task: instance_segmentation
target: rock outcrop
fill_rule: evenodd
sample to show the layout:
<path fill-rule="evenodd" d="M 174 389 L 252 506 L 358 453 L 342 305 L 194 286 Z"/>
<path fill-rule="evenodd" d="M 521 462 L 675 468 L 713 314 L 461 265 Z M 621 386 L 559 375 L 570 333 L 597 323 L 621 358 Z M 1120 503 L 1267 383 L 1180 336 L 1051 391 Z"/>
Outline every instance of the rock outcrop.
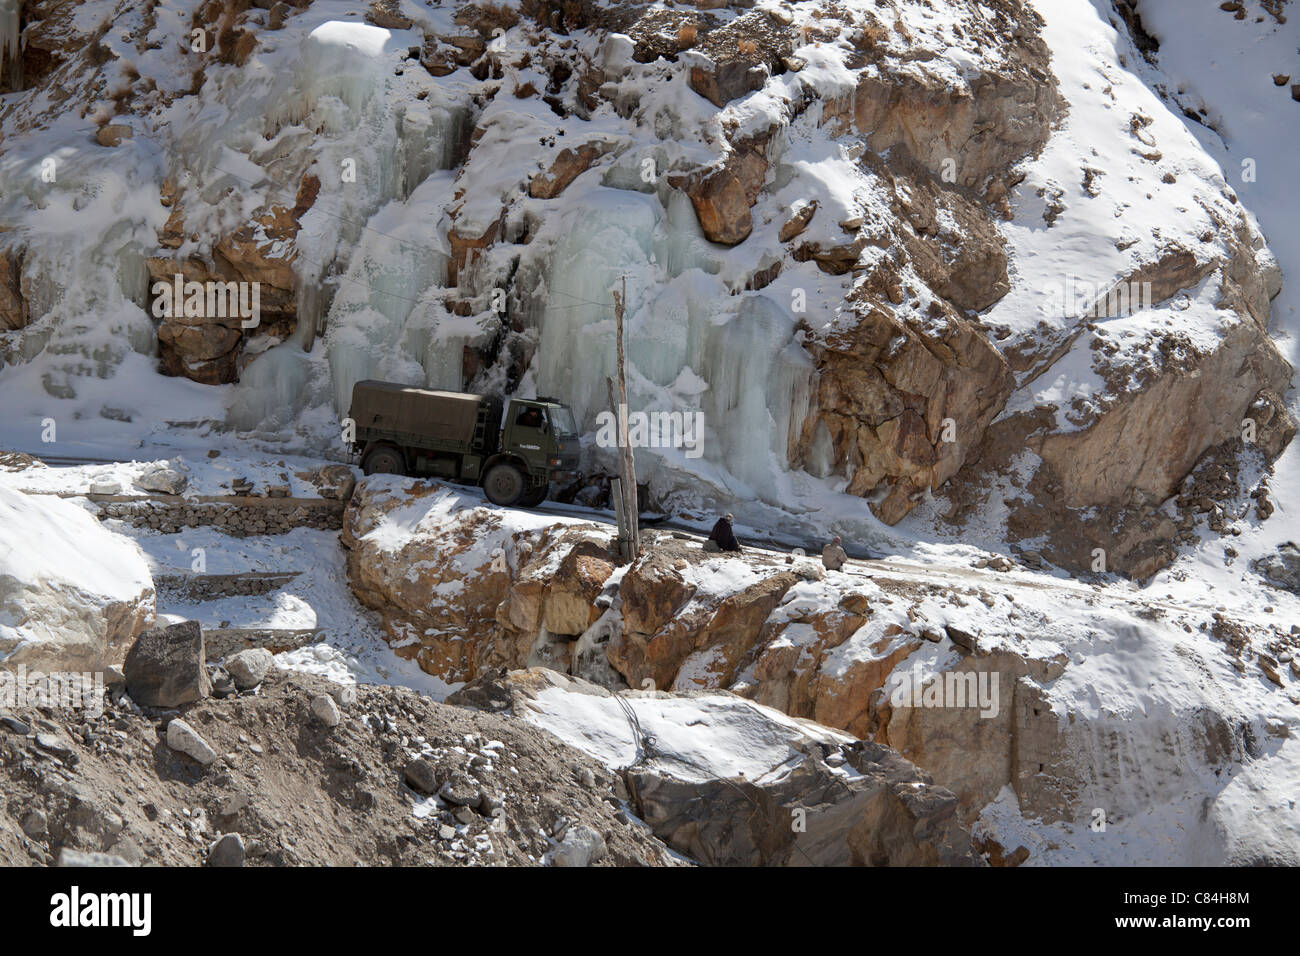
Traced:
<path fill-rule="evenodd" d="M 1212 307 L 1222 319 L 1213 340 L 1197 342 L 1175 332 L 1151 332 L 1123 341 L 1086 316 L 1065 340 L 1030 366 L 1020 388 L 1032 396 L 1036 380 L 1050 381 L 1057 363 L 1089 366 L 1104 386 L 1068 404 L 1036 402 L 1032 408 L 1005 416 L 987 432 L 970 459 L 980 463 L 954 482 L 952 516 L 960 523 L 995 473 L 1026 492 L 1010 501 L 1007 530 L 1013 540 L 1047 538 L 1039 549 L 1052 562 L 1077 572 L 1113 571 L 1144 580 L 1174 559 L 1176 535 L 1188 528 L 1160 510 L 1199 465 L 1215 454 L 1234 459 L 1249 451 L 1260 454 L 1266 468 L 1290 442 L 1297 428 L 1280 397 L 1288 391 L 1293 371 L 1268 334 L 1270 300 L 1281 288 L 1276 265 L 1243 215 L 1235 224 L 1224 223 L 1224 253 L 1206 257 L 1176 247 L 1135 271 L 1115 288 L 1143 290 L 1156 307 L 1180 296 L 1183 309 Z M 1099 316 L 1124 303 L 1123 297 L 1107 291 L 1095 308 Z M 1015 464 L 1027 450 L 1036 459 L 1025 477 L 1014 477 Z M 1208 282 L 1207 303 L 1193 302 L 1191 293 Z"/>
<path fill-rule="evenodd" d="M 455 492 L 417 483 L 367 479 L 360 484 L 348 520 L 356 539 L 350 561 L 387 563 L 393 570 L 379 575 L 358 569 L 353 583 L 365 601 L 382 609 L 399 649 L 445 680 L 476 680 L 481 687 L 461 699 L 498 710 L 549 688 L 574 689 L 559 678 L 511 678 L 493 692 L 496 669 L 539 665 L 571 675 L 583 694 L 606 700 L 606 689 L 672 690 L 666 700 L 724 691 L 896 750 L 955 794 L 957 818 L 971 823 L 996 801 L 1011 799 L 1023 816 L 1079 824 L 1099 805 L 1111 816 L 1136 817 L 1166 803 L 1190 814 L 1192 803 L 1205 798 L 1226 821 L 1233 812 L 1198 790 L 1197 780 L 1249 760 L 1241 734 L 1259 694 L 1298 695 L 1295 672 L 1278 665 L 1300 652 L 1300 633 L 1243 625 L 1191 608 L 1177 612 L 1084 588 L 1043 590 L 1037 582 L 988 567 L 970 575 L 872 567 L 868 576 L 852 562 L 837 572 L 760 553 L 738 557 L 707 554 L 695 543 L 646 528 L 642 556 L 620 569 L 588 529 L 552 525 L 533 517 L 508 529 L 484 523 L 486 509 L 455 504 Z M 742 785 L 712 792 L 695 781 L 638 780 L 630 770 L 627 783 L 667 841 L 707 860 L 793 861 L 791 844 L 779 839 L 771 804 Z M 755 832 L 743 837 L 714 823 L 694 825 L 675 809 L 679 800 L 744 801 L 763 806 Z M 1162 674 L 1153 703 L 1114 686 L 1115 674 L 1140 666 Z M 1242 822 L 1234 819 L 1214 835 L 1202 834 L 1206 858 L 1233 859 Z M 460 625 L 460 610 L 430 607 L 463 599 L 478 630 Z M 1097 652 L 1098 634 L 1129 634 L 1124 646 Z M 431 566 L 455 572 L 406 592 Z M 1285 583 L 1286 554 L 1259 570 Z M 798 778 L 816 789 L 821 771 L 814 758 Z M 1108 687 L 1105 708 L 1092 703 L 1097 681 Z M 494 572 L 490 553 L 507 541 Z M 1139 767 L 1162 768 L 1149 782 Z M 883 851 L 860 848 L 859 861 Z M 373 549 L 387 538 L 387 557 Z M 449 598 L 429 598 L 441 586 Z"/>
<path fill-rule="evenodd" d="M 7 249 L 0 249 L 0 331 L 10 331 L 22 329 L 28 324 L 30 317 L 27 302 L 30 292 L 30 280 L 23 274 L 23 255 L 21 250 Z"/>
<path fill-rule="evenodd" d="M 594 602 L 614 568 L 608 531 L 596 525 L 540 522 L 525 532 L 508 527 L 499 511 L 465 502 L 451 489 L 439 484 L 369 478 L 358 485 L 346 514 L 342 539 L 348 550 L 348 578 L 359 601 L 378 610 L 399 654 L 417 661 L 422 668 L 450 682 L 468 680 L 492 666 L 523 666 L 537 643 L 559 634 L 572 641 L 600 616 Z M 439 506 L 451 507 L 452 521 L 425 520 L 423 513 Z M 415 510 L 415 520 L 394 537 L 394 523 L 409 520 Z"/>
<path fill-rule="evenodd" d="M 102 527 L 87 511 L 54 496 L 27 495 L 0 485 L 0 660 L 10 671 L 22 664 L 30 671 L 95 672 L 121 664 L 134 637 L 154 622 L 155 593 L 148 565 L 135 543 Z"/>
<path fill-rule="evenodd" d="M 553 732 L 569 745 L 597 756 L 622 775 L 634 811 L 670 846 L 700 863 L 719 866 L 974 865 L 969 831 L 956 820 L 956 798 L 888 747 L 862 742 L 806 721 L 797 721 L 730 695 L 626 692 L 620 701 L 607 689 L 540 668 L 481 679 L 448 700 L 514 716 Z M 672 743 L 687 725 L 698 728 L 691 747 L 678 751 Z M 742 757 L 732 745 L 740 737 L 752 743 Z M 635 727 L 622 708 L 635 715 Z"/>
<path fill-rule="evenodd" d="M 267 336 L 279 341 L 291 335 L 297 322 L 297 281 L 293 266 L 295 255 L 293 244 L 302 215 L 313 206 L 320 188 L 320 180 L 311 174 L 302 179 L 294 207 L 276 206 L 254 218 L 253 222 L 221 238 L 214 246 L 211 262 L 192 256 L 179 260 L 158 255 L 147 260 L 151 284 L 174 289 L 177 284 L 199 283 L 204 291 L 190 307 L 190 293 L 186 292 L 184 308 L 173 302 L 169 313 L 164 315 L 158 333 L 162 369 L 169 375 L 183 376 L 205 384 L 229 383 L 238 379 L 240 354 L 246 340 Z M 165 246 L 180 248 L 184 241 L 183 200 L 177 199 L 162 239 Z M 238 306 L 257 306 L 257 315 L 242 315 Z M 209 290 L 220 290 L 214 297 Z"/>

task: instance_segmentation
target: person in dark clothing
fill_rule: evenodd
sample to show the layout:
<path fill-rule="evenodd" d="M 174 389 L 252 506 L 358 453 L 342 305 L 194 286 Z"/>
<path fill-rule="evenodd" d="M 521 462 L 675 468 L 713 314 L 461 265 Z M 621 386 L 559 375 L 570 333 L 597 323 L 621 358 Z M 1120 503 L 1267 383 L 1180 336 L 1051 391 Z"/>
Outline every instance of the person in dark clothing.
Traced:
<path fill-rule="evenodd" d="M 535 428 L 541 427 L 543 421 L 541 413 L 538 408 L 530 406 L 526 408 L 517 416 L 516 425 L 521 426 Z"/>
<path fill-rule="evenodd" d="M 732 527 L 733 514 L 728 513 L 716 522 L 705 544 L 705 551 L 716 551 L 739 552 L 741 548 L 734 535 Z"/>

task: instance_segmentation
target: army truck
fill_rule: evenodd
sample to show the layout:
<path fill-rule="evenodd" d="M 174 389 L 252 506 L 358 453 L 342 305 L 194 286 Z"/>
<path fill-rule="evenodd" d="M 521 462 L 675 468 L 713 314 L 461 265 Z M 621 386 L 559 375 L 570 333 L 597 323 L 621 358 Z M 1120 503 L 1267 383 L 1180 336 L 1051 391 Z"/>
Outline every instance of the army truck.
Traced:
<path fill-rule="evenodd" d="M 431 390 L 366 379 L 354 385 L 349 416 L 355 423 L 355 435 L 349 449 L 366 474 L 384 473 L 439 478 L 458 483 L 480 485 L 494 504 L 535 506 L 545 499 L 550 481 L 578 476 L 580 442 L 571 409 L 552 398 L 511 399 L 503 411 L 502 399 L 472 394 Z"/>

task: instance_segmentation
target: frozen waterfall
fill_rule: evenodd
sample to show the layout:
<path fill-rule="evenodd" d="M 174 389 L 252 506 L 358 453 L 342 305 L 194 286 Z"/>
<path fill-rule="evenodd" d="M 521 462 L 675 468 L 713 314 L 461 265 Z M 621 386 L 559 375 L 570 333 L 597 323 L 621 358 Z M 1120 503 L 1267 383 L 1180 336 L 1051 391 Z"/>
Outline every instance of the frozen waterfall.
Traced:
<path fill-rule="evenodd" d="M 703 457 L 739 481 L 727 489 L 738 496 L 766 499 L 776 494 L 776 476 L 788 469 L 789 444 L 807 412 L 813 363 L 792 338 L 794 317 L 762 293 L 733 294 L 717 276 L 716 249 L 704 239 L 686 196 L 674 192 L 666 210 L 654 194 L 598 187 L 588 192 L 581 207 L 546 228 L 524 257 L 534 256 L 541 279 L 532 297 L 532 319 L 541 331 L 535 362 L 537 391 L 569 402 L 586 431 L 596 429 L 596 415 L 609 407 L 606 379 L 615 369 L 615 334 L 611 293 L 623 276 L 628 276 L 627 345 L 630 407 L 649 412 L 699 412 L 704 416 Z M 681 462 L 682 449 L 648 448 L 638 451 L 638 466 L 652 471 L 656 458 Z"/>

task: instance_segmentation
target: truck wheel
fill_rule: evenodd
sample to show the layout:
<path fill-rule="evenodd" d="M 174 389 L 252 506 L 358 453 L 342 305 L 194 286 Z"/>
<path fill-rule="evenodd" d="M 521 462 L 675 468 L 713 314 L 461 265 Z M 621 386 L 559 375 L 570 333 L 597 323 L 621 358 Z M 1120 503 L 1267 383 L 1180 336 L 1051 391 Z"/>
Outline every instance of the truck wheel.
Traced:
<path fill-rule="evenodd" d="M 513 465 L 506 462 L 502 462 L 493 466 L 487 471 L 483 483 L 486 496 L 490 502 L 502 506 L 512 506 L 518 503 L 524 495 L 527 485 L 524 475 Z"/>
<path fill-rule="evenodd" d="M 549 485 L 542 485 L 541 487 L 531 490 L 524 495 L 521 500 L 521 504 L 527 507 L 534 507 L 541 504 L 547 497 L 549 490 Z"/>
<path fill-rule="evenodd" d="M 406 475 L 406 470 L 402 455 L 397 449 L 385 445 L 372 450 L 366 457 L 363 463 L 363 470 L 366 475 L 377 474 L 385 474 Z"/>

